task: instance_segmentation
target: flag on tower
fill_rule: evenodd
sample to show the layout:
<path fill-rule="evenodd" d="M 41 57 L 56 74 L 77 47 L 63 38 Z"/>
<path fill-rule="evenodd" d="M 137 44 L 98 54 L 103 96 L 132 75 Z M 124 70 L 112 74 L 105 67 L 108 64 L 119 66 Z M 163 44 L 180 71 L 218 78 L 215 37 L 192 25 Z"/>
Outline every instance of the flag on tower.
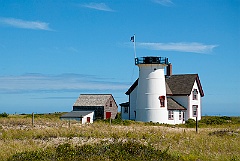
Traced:
<path fill-rule="evenodd" d="M 130 41 L 134 42 L 134 36 L 132 36 L 130 40 Z"/>
<path fill-rule="evenodd" d="M 130 39 L 131 43 L 132 41 L 134 45 L 134 56 L 136 59 L 136 46 L 135 33 L 134 36 L 133 35 Z"/>

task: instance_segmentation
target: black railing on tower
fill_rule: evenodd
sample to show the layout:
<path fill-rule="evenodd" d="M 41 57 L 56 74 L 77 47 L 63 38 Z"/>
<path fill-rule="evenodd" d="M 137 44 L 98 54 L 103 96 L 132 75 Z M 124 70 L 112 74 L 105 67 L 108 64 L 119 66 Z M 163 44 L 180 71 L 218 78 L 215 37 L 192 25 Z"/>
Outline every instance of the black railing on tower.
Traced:
<path fill-rule="evenodd" d="M 169 58 L 163 57 L 138 57 L 140 58 L 135 58 L 135 65 L 142 64 L 169 64 L 168 59 Z"/>

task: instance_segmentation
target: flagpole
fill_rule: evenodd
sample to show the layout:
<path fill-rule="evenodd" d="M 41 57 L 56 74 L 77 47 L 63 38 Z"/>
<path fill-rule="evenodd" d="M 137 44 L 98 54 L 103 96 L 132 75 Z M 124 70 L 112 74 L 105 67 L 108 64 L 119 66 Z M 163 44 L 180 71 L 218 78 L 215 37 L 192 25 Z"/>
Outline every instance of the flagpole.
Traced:
<path fill-rule="evenodd" d="M 131 41 L 133 42 L 134 46 L 134 59 L 136 59 L 136 35 L 134 34 L 135 35 L 131 37 L 130 40 Z"/>
<path fill-rule="evenodd" d="M 136 58 L 136 35 L 134 33 L 134 58 Z"/>

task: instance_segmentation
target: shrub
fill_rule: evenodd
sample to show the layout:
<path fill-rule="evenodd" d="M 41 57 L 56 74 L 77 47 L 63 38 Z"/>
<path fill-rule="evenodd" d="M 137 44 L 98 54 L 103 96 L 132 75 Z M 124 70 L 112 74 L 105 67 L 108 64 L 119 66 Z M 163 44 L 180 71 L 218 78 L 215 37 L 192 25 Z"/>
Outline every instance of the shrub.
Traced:
<path fill-rule="evenodd" d="M 0 117 L 8 117 L 8 115 L 5 111 L 4 113 L 2 113 L 1 112 Z"/>
<path fill-rule="evenodd" d="M 110 120 L 112 121 L 112 124 L 119 125 L 121 125 L 123 121 L 121 118 L 117 118 L 117 119 Z M 108 121 L 109 123 L 109 118 Z"/>
<path fill-rule="evenodd" d="M 226 116 L 222 116 L 221 118 L 220 116 L 220 119 L 227 120 L 232 120 L 231 117 Z"/>
<path fill-rule="evenodd" d="M 121 114 L 122 113 L 118 112 L 115 118 L 116 119 L 121 119 Z"/>
<path fill-rule="evenodd" d="M 193 119 L 188 119 L 185 123 L 186 126 L 192 128 L 196 126 L 196 121 Z"/>
<path fill-rule="evenodd" d="M 209 133 L 210 136 L 214 135 L 219 136 L 223 136 L 227 135 L 230 136 L 239 135 L 238 132 L 231 131 L 224 129 L 226 130 L 220 130 L 212 132 Z"/>
<path fill-rule="evenodd" d="M 168 148 L 162 151 L 154 148 L 150 145 L 144 145 L 139 143 L 135 141 L 131 141 L 127 142 L 115 142 L 111 144 L 103 143 L 104 144 L 99 144 L 87 145 L 87 144 L 80 146 L 72 146 L 68 143 L 60 145 L 52 150 L 48 149 L 40 151 L 34 151 L 18 153 L 8 158 L 8 160 L 20 160 L 18 161 L 25 160 L 173 160 L 171 161 L 178 160 L 182 160 L 181 157 L 176 157 L 168 154 Z"/>
<path fill-rule="evenodd" d="M 44 150 L 46 151 L 40 150 L 26 152 L 18 153 L 8 158 L 8 161 L 24 161 L 29 160 L 36 161 L 47 160 L 51 161 L 49 160 L 54 160 L 55 156 L 53 152 L 48 149 Z"/>
<path fill-rule="evenodd" d="M 123 123 L 123 125 L 128 126 L 132 124 L 132 121 L 130 120 L 124 120 Z"/>
<path fill-rule="evenodd" d="M 211 116 L 213 117 L 208 117 L 204 118 L 199 122 L 204 123 L 208 125 L 220 125 L 224 123 L 226 123 L 226 121 L 225 120 L 229 118 L 227 117 L 223 117 Z"/>

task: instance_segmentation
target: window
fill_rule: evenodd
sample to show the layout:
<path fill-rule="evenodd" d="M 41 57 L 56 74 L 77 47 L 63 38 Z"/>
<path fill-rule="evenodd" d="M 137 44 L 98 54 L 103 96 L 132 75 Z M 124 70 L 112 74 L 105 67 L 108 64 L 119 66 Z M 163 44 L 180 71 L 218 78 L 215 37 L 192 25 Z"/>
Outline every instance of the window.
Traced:
<path fill-rule="evenodd" d="M 159 96 L 160 104 L 161 107 L 165 107 L 165 96 Z"/>
<path fill-rule="evenodd" d="M 197 113 L 198 105 L 193 105 L 192 107 L 193 113 L 193 117 L 197 117 Z"/>
<path fill-rule="evenodd" d="M 124 107 L 124 113 L 128 113 L 128 107 Z"/>
<path fill-rule="evenodd" d="M 172 110 L 169 110 L 168 113 L 168 118 L 169 120 L 173 120 L 174 118 L 174 114 Z"/>
<path fill-rule="evenodd" d="M 197 100 L 198 96 L 198 92 L 197 89 L 194 89 L 193 92 L 193 100 Z"/>
<path fill-rule="evenodd" d="M 179 111 L 179 120 L 182 120 L 182 111 Z"/>
<path fill-rule="evenodd" d="M 112 101 L 110 101 L 110 107 L 112 107 Z"/>

